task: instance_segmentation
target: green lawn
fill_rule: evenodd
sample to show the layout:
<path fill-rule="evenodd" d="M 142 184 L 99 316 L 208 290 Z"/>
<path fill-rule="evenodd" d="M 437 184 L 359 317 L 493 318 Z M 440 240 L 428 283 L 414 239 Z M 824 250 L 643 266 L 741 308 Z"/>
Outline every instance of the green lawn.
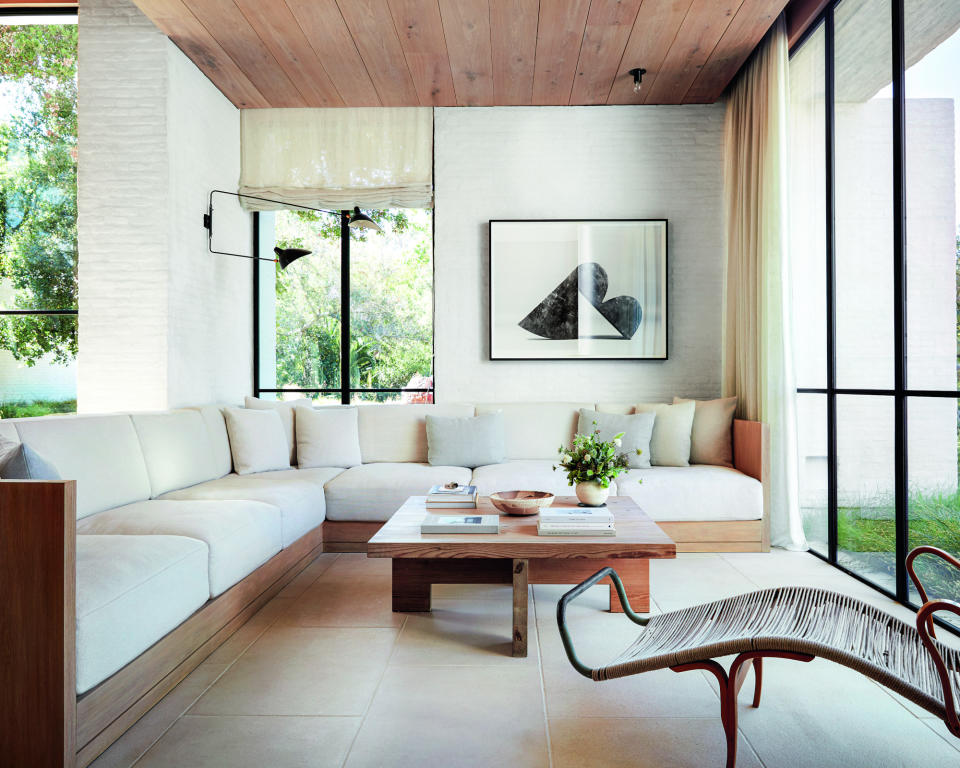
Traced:
<path fill-rule="evenodd" d="M 4 419 L 41 416 L 53 413 L 72 413 L 77 411 L 77 403 L 75 399 L 62 401 L 39 401 L 27 402 L 21 401 L 0 403 L 0 418 Z"/>

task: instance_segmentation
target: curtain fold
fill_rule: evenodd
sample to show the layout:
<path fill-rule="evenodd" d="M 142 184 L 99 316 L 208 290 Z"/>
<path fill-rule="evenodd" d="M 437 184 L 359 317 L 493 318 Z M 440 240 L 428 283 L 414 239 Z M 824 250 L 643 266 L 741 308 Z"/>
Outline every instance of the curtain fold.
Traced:
<path fill-rule="evenodd" d="M 724 294 L 723 359 L 723 395 L 738 397 L 738 417 L 767 422 L 771 435 L 770 504 L 772 544 L 794 549 L 807 549 L 799 509 L 795 375 L 793 369 L 791 295 L 792 287 L 788 246 L 787 153 L 788 53 L 784 19 L 781 15 L 739 75 L 728 96 L 726 109 L 724 187 L 727 247 Z"/>
<path fill-rule="evenodd" d="M 246 199 L 241 201 L 247 210 L 272 210 L 284 207 L 283 202 L 328 209 L 405 207 L 410 208 L 432 208 L 432 148 L 433 116 L 431 108 L 345 108 L 341 109 L 260 109 L 242 110 L 241 173 L 239 193 L 279 200 L 281 205 Z"/>

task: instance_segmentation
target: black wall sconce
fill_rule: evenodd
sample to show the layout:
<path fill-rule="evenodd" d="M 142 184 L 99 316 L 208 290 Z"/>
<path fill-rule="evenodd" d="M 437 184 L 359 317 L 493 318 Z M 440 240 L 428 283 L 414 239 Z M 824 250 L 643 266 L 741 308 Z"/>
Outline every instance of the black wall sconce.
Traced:
<path fill-rule="evenodd" d="M 642 76 L 646 74 L 646 70 L 642 68 L 633 68 L 628 71 L 634 77 L 634 82 L 633 89 L 634 93 L 640 93 L 642 81 Z"/>
<path fill-rule="evenodd" d="M 256 196 L 219 190 L 211 190 L 208 199 L 208 210 L 203 216 L 203 226 L 207 229 L 208 251 L 213 254 L 234 256 L 244 258 L 261 260 L 279 263 L 281 269 L 285 269 L 296 260 L 312 253 L 309 249 L 274 247 L 275 259 L 245 254 L 239 254 L 214 250 L 212 246 L 213 220 L 213 194 L 221 194 L 241 198 L 264 201 L 292 208 L 332 214 L 339 216 L 341 212 L 296 204 L 292 204 Z M 349 227 L 371 229 L 382 233 L 381 227 L 368 216 L 360 211 L 359 207 L 355 206 L 352 213 L 347 214 Z"/>

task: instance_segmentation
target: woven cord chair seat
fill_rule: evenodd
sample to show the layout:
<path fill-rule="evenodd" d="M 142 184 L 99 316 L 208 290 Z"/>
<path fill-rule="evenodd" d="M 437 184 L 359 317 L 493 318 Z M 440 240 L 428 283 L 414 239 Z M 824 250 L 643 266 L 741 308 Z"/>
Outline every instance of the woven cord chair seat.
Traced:
<path fill-rule="evenodd" d="M 859 600 L 819 588 L 789 587 L 762 590 L 651 617 L 635 641 L 607 666 L 592 671 L 593 679 L 601 681 L 685 664 L 705 659 L 760 650 L 799 652 L 829 659 L 874 679 L 937 716 L 945 718 L 943 692 L 937 670 L 915 627 Z M 960 653 L 934 640 L 949 671 L 955 702 L 960 691 Z"/>

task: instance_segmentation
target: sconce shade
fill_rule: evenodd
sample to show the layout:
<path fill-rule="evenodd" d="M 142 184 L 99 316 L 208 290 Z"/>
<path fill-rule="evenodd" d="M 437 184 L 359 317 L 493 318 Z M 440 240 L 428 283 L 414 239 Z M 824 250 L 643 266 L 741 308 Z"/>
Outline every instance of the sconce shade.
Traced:
<path fill-rule="evenodd" d="M 281 269 L 285 269 L 293 262 L 302 257 L 313 253 L 309 250 L 297 248 L 285 248 L 275 247 L 273 250 L 277 257 L 277 260 L 280 265 Z"/>
<path fill-rule="evenodd" d="M 349 227 L 354 228 L 360 228 L 369 229 L 382 232 L 381 227 L 368 216 L 360 211 L 359 207 L 355 206 L 350 216 Z"/>

